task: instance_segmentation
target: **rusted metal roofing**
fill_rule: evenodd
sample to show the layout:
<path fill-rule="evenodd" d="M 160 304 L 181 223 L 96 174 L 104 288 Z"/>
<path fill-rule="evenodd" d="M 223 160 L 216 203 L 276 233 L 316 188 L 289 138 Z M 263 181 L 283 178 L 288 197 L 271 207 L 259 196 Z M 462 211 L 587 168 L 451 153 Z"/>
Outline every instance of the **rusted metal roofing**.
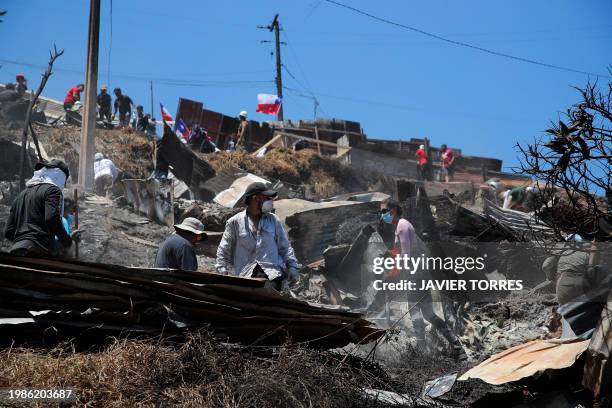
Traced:
<path fill-rule="evenodd" d="M 589 340 L 575 339 L 554 339 L 550 340 L 536 340 L 516 346 L 495 355 L 468 371 L 460 377 L 459 382 L 474 378 L 480 379 L 490 384 L 497 385 L 515 381 L 541 373 L 547 370 L 553 370 L 566 368 L 572 366 L 576 361 L 586 350 L 589 344 Z"/>
<path fill-rule="evenodd" d="M 509 209 L 505 209 L 498 206 L 489 200 L 484 198 L 483 202 L 485 215 L 489 218 L 501 224 L 514 232 L 521 232 L 529 238 L 536 236 L 547 238 L 554 238 L 555 235 L 554 230 L 539 219 L 535 217 L 533 213 L 526 213 Z"/>
<path fill-rule="evenodd" d="M 0 341 L 10 343 L 14 339 L 30 342 L 46 341 L 48 337 L 61 338 L 90 335 L 102 342 L 106 335 L 136 334 L 165 335 L 179 334 L 187 329 L 209 328 L 215 334 L 230 341 L 243 344 L 282 345 L 289 339 L 295 343 L 302 343 L 315 347 L 340 347 L 356 341 L 368 342 L 377 339 L 383 332 L 375 328 L 358 313 L 304 302 L 281 295 L 272 289 L 264 288 L 264 280 L 225 276 L 213 273 L 137 268 L 82 262 L 37 258 L 17 257 L 0 252 Z"/>

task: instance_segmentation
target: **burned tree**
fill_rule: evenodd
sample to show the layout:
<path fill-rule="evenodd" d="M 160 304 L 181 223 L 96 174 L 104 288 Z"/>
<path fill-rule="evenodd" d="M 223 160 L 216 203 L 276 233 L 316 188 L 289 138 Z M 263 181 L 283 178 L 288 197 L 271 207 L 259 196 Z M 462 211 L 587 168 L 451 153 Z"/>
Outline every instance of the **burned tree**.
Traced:
<path fill-rule="evenodd" d="M 611 189 L 612 139 L 612 80 L 607 85 L 607 89 L 600 89 L 596 83 L 588 83 L 584 89 L 578 88 L 582 100 L 568 109 L 564 115 L 565 121 L 561 120 L 546 130 L 546 136 L 535 140 L 533 144 L 525 146 L 517 145 L 522 155 L 520 171 L 533 177 L 538 183 L 542 191 L 540 205 L 536 210 L 537 215 L 548 222 L 560 238 L 569 233 L 575 233 L 587 238 L 595 237 L 605 240 L 612 239 L 610 228 L 611 222 L 612 193 Z"/>
<path fill-rule="evenodd" d="M 43 161 L 37 137 L 32 126 L 31 121 L 33 108 L 44 88 L 49 78 L 52 74 L 52 70 L 55 60 L 61 56 L 64 52 L 64 50 L 58 51 L 54 44 L 54 48 L 52 52 L 50 50 L 50 56 L 47 69 L 42 75 L 42 80 L 36 92 L 31 99 L 26 114 L 22 137 L 22 153 L 20 157 L 20 172 L 19 187 L 21 192 L 25 187 L 25 173 L 26 148 L 28 133 L 28 131 L 31 131 L 32 137 L 36 148 L 39 161 Z"/>

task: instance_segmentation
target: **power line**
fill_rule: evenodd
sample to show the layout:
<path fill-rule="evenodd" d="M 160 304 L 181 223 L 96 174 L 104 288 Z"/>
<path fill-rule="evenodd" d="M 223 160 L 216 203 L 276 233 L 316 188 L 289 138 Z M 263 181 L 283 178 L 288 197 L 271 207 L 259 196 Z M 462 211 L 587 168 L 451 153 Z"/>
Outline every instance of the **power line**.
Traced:
<path fill-rule="evenodd" d="M 452 44 L 472 49 L 493 55 L 527 63 L 569 72 L 578 73 L 585 75 L 593 76 L 612 79 L 612 76 L 589 72 L 567 67 L 560 66 L 539 61 L 516 56 L 477 46 L 467 43 L 446 38 L 439 35 L 428 32 L 418 28 L 406 25 L 382 18 L 348 5 L 332 0 L 324 0 L 327 2 L 347 9 L 375 20 L 398 27 L 419 33 L 432 38 Z"/>
<path fill-rule="evenodd" d="M 318 99 L 314 93 L 310 89 L 305 87 L 288 69 L 284 63 L 283 67 L 290 77 L 302 88 L 304 92 L 308 93 L 310 95 L 296 94 L 296 95 L 308 98 L 314 100 L 315 104 L 315 113 L 317 108 L 321 110 L 321 111 L 325 116 L 329 116 L 322 107 Z M 286 89 L 293 91 L 291 88 L 283 87 Z M 315 116 L 316 119 L 316 113 Z"/>
<path fill-rule="evenodd" d="M 157 83 L 168 85 L 185 86 L 191 85 L 196 86 L 209 86 L 220 85 L 243 84 L 265 84 L 272 83 L 275 81 L 267 80 L 207 80 L 187 79 L 167 77 L 144 76 L 127 73 L 115 73 L 114 76 L 132 80 L 146 82 L 153 80 Z M 7 64 L 38 69 L 46 69 L 46 66 L 26 62 L 10 60 L 0 59 L 0 62 Z M 66 68 L 54 68 L 54 71 L 79 75 L 83 75 L 85 73 L 81 70 Z M 259 72 L 260 71 L 256 71 L 252 73 Z"/>
<path fill-rule="evenodd" d="M 315 102 L 315 119 L 316 117 L 316 113 L 317 107 L 325 116 L 330 117 L 325 111 L 321 105 L 319 100 L 317 99 L 312 90 L 312 87 L 308 79 L 308 77 L 303 69 L 298 56 L 292 45 L 287 32 L 285 32 L 285 36 L 287 39 L 288 48 L 293 56 L 296 63 L 301 74 L 304 79 L 306 86 L 299 84 L 304 88 L 306 92 L 310 93 Z M 292 77 L 299 83 L 295 77 L 295 76 Z M 319 5 L 322 1 L 324 0 L 320 0 Z"/>

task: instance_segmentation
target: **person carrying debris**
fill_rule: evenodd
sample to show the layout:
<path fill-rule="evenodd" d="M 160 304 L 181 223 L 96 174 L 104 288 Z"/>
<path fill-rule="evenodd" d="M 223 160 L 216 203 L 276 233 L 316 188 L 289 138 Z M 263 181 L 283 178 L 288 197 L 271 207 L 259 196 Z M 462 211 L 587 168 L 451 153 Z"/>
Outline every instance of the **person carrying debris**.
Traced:
<path fill-rule="evenodd" d="M 79 84 L 69 89 L 64 100 L 64 110 L 67 112 L 72 111 L 75 104 L 80 101 L 81 94 L 84 90 L 84 84 Z"/>
<path fill-rule="evenodd" d="M 283 279 L 288 278 L 293 281 L 299 280 L 299 271 L 300 267 L 288 238 L 288 234 L 279 218 L 273 212 L 273 199 L 277 196 L 277 192 L 269 189 L 261 182 L 256 182 L 249 185 L 245 193 L 244 201 L 246 209 L 235 215 L 227 221 L 222 239 L 217 251 L 216 262 L 215 266 L 218 272 L 225 275 L 229 274 L 232 267 L 236 276 L 259 278 L 266 278 L 268 286 L 280 291 Z"/>
<path fill-rule="evenodd" d="M 249 122 L 247 119 L 247 111 L 241 111 L 239 115 L 239 119 L 240 123 L 236 135 L 237 139 L 236 146 L 236 151 L 247 152 L 250 147 L 250 137 L 251 139 Z"/>
<path fill-rule="evenodd" d="M 425 347 L 425 319 L 449 342 L 455 355 L 459 359 L 466 359 L 467 357 L 458 337 L 451 331 L 446 322 L 436 315 L 433 309 L 433 301 L 431 290 L 408 290 L 406 293 L 410 310 L 411 321 L 417 338 L 417 348 Z M 410 257 L 420 256 L 423 251 L 419 239 L 413 226 L 408 220 L 401 218 L 402 208 L 398 202 L 389 199 L 382 202 L 380 209 L 383 222 L 393 225 L 395 229 L 395 242 L 389 253 L 393 254 L 406 255 Z M 417 281 L 417 287 L 421 285 L 420 281 L 428 278 L 425 270 L 419 270 L 409 278 Z"/>
<path fill-rule="evenodd" d="M 114 104 L 114 111 L 113 116 L 116 116 L 117 112 L 119 112 L 119 121 L 121 126 L 125 127 L 129 126 L 132 110 L 133 102 L 129 96 L 122 94 L 121 88 L 115 88 L 113 91 L 116 97 Z"/>
<path fill-rule="evenodd" d="M 186 217 L 181 224 L 174 225 L 175 229 L 175 233 L 170 235 L 160 246 L 155 259 L 154 267 L 158 268 L 177 269 L 187 271 L 197 271 L 198 267 L 197 259 L 194 248 L 196 243 L 206 239 L 205 227 L 198 219 L 191 217 Z"/>
<path fill-rule="evenodd" d="M 150 115 L 146 114 L 144 114 L 144 109 L 142 105 L 138 105 L 136 108 L 136 118 L 134 122 L 133 127 L 138 131 L 144 133 L 148 129 L 149 123 L 148 125 Z"/>
<path fill-rule="evenodd" d="M 98 109 L 100 120 L 105 120 L 108 122 L 112 122 L 111 101 L 111 96 L 107 93 L 108 89 L 106 85 L 103 85 L 100 90 L 100 92 L 97 96 L 97 103 L 99 108 Z"/>
<path fill-rule="evenodd" d="M 417 175 L 419 180 L 427 180 L 427 165 L 428 161 L 427 154 L 425 149 L 425 145 L 420 145 L 418 150 L 416 151 L 415 155 L 418 161 L 417 166 Z"/>
<path fill-rule="evenodd" d="M 448 148 L 446 144 L 442 144 L 440 149 L 441 155 L 441 165 L 442 173 L 446 182 L 453 181 L 454 176 L 455 162 L 455 157 L 454 153 L 452 149 Z"/>
<path fill-rule="evenodd" d="M 27 80 L 24 75 L 25 74 L 17 74 L 16 77 L 16 81 L 15 88 L 18 94 L 22 97 L 24 97 L 27 90 L 28 89 L 27 84 Z"/>
<path fill-rule="evenodd" d="M 112 160 L 105 158 L 102 153 L 96 153 L 94 157 L 94 190 L 96 195 L 102 196 L 106 196 L 109 190 L 118 176 L 118 171 Z"/>
<path fill-rule="evenodd" d="M 71 247 L 72 242 L 80 242 L 80 231 L 76 230 L 69 234 L 65 230 L 62 220 L 64 201 L 62 190 L 70 174 L 67 165 L 63 162 L 55 159 L 47 163 L 36 163 L 33 177 L 26 183 L 26 187 L 16 198 L 11 207 L 4 235 L 7 240 L 14 242 L 8 251 L 12 254 L 26 256 L 55 256 L 54 237 L 57 236 L 61 245 L 65 248 Z"/>

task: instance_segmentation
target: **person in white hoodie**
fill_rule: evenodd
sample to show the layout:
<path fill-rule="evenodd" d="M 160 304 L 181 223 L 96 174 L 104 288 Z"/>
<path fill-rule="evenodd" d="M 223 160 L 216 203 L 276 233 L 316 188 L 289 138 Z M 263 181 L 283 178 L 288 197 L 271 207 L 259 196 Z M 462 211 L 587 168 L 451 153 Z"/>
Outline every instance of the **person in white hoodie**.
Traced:
<path fill-rule="evenodd" d="M 119 173 L 113 162 L 109 159 L 105 158 L 102 153 L 95 153 L 94 170 L 94 184 L 95 194 L 102 196 L 105 196 L 117 178 Z"/>

